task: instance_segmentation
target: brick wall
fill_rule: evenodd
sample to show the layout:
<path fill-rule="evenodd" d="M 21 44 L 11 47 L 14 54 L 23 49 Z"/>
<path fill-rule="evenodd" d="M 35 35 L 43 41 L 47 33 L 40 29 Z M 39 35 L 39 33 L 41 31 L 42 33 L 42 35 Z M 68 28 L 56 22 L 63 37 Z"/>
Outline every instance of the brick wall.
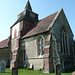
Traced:
<path fill-rule="evenodd" d="M 23 22 L 23 28 L 21 32 L 21 36 L 25 35 L 33 26 L 33 22 L 32 22 L 25 20 Z"/>
<path fill-rule="evenodd" d="M 53 66 L 53 61 L 52 56 L 53 52 L 52 54 L 51 43 L 52 45 L 51 40 L 51 34 L 48 34 L 46 38 L 44 50 L 44 71 L 45 73 L 49 73 L 52 72 Z"/>

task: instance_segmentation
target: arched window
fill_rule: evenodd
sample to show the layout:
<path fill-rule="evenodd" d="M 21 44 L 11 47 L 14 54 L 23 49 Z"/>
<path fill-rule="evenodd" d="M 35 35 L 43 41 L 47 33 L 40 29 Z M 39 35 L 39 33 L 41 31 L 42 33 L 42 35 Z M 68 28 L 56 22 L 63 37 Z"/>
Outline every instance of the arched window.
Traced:
<path fill-rule="evenodd" d="M 14 35 L 14 39 L 17 35 L 17 30 L 15 28 Z"/>
<path fill-rule="evenodd" d="M 67 43 L 67 34 L 64 28 L 60 31 L 60 35 L 61 47 L 61 53 L 66 54 L 68 54 L 68 50 Z"/>
<path fill-rule="evenodd" d="M 44 49 L 44 40 L 42 36 L 41 35 L 38 39 L 37 44 L 38 42 L 38 55 L 43 55 Z"/>

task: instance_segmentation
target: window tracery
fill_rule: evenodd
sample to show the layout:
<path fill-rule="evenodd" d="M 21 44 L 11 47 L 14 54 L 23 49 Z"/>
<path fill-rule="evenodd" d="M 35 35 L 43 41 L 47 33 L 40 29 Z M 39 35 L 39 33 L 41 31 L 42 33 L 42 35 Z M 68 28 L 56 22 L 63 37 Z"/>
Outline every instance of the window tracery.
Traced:
<path fill-rule="evenodd" d="M 66 29 L 62 29 L 60 33 L 60 37 L 61 45 L 61 53 L 66 54 L 68 54 L 68 50 L 67 43 L 67 34 L 65 30 Z"/>
<path fill-rule="evenodd" d="M 38 39 L 38 55 L 43 55 L 44 49 L 44 38 L 40 36 Z"/>

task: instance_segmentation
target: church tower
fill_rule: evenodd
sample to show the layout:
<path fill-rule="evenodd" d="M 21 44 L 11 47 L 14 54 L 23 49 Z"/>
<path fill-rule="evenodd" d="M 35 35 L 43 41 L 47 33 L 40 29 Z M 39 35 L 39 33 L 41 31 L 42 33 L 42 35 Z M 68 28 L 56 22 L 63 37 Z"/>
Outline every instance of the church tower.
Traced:
<path fill-rule="evenodd" d="M 35 27 L 35 26 L 38 21 L 38 14 L 34 13 L 32 10 L 31 4 L 30 4 L 29 0 L 28 1 L 23 11 L 19 14 L 18 13 L 18 18 L 16 22 L 12 25 L 10 29 L 11 43 L 11 54 L 10 52 L 11 57 L 10 68 L 12 69 L 14 67 L 22 67 L 23 65 L 23 61 L 22 63 L 23 59 L 23 58 L 22 54 L 23 56 L 22 52 L 23 53 L 21 49 L 21 44 L 20 46 L 21 42 L 21 37 L 23 36 L 34 27 Z"/>
<path fill-rule="evenodd" d="M 29 0 L 28 0 L 27 5 L 26 3 L 25 9 L 27 9 L 31 11 L 32 11 L 32 10 Z"/>

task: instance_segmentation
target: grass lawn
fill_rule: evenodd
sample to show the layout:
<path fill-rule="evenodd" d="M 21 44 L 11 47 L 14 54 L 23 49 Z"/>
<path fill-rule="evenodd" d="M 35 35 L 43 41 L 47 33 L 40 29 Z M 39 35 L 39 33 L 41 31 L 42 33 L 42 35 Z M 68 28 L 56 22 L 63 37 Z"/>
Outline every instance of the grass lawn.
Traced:
<path fill-rule="evenodd" d="M 55 73 L 49 73 L 51 74 L 43 73 L 43 72 L 38 70 L 38 71 L 31 70 L 23 69 L 18 69 L 18 75 L 55 75 Z M 8 68 L 6 68 L 6 72 L 5 73 L 1 73 L 0 75 L 11 75 L 11 70 Z M 72 72 L 68 73 L 63 73 L 60 75 L 72 75 Z"/>

